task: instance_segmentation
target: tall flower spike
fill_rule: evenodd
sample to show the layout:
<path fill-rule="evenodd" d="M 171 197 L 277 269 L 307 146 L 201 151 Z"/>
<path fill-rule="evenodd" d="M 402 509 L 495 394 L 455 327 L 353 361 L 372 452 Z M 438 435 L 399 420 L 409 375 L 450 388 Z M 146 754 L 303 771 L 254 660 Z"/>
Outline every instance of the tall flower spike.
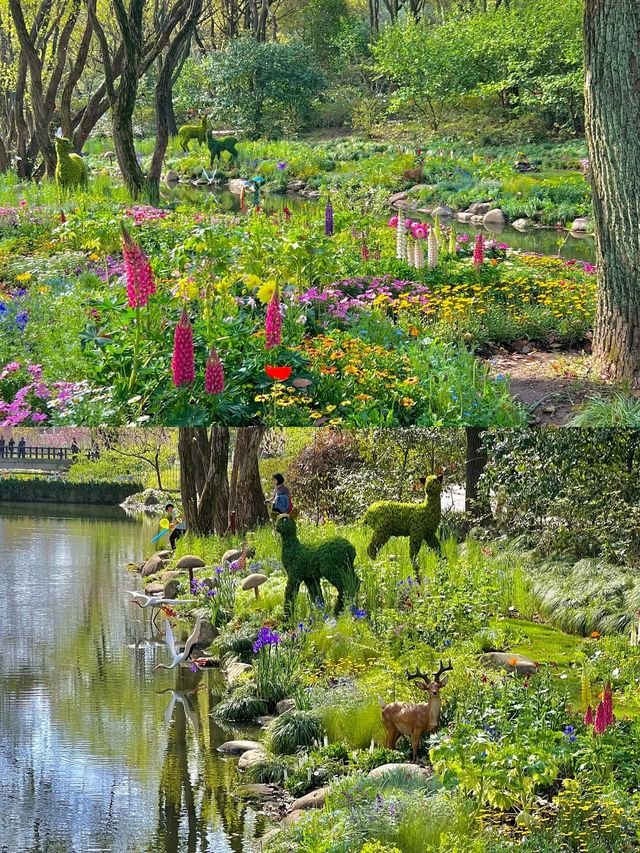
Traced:
<path fill-rule="evenodd" d="M 601 701 L 597 707 L 593 729 L 595 734 L 603 734 L 607 728 L 606 719 L 606 709 L 603 701 Z"/>
<path fill-rule="evenodd" d="M 221 393 L 224 389 L 224 370 L 221 360 L 213 346 L 206 361 L 205 380 L 205 389 L 206 393 L 213 395 Z"/>
<path fill-rule="evenodd" d="M 477 234 L 475 242 L 473 256 L 473 264 L 477 269 L 483 264 L 484 260 L 484 238 L 482 234 Z"/>
<path fill-rule="evenodd" d="M 149 260 L 141 248 L 133 239 L 122 223 L 122 242 L 128 303 L 130 308 L 144 307 L 148 302 L 149 296 L 156 292 L 156 287 Z"/>
<path fill-rule="evenodd" d="M 333 207 L 330 201 L 328 201 L 325 208 L 325 232 L 326 236 L 332 236 L 334 233 L 334 214 Z"/>
<path fill-rule="evenodd" d="M 172 363 L 173 384 L 177 387 L 190 384 L 195 380 L 195 363 L 192 325 L 185 306 L 176 327 L 174 338 L 174 347 Z"/>
<path fill-rule="evenodd" d="M 279 290 L 277 286 L 269 303 L 267 310 L 265 327 L 266 337 L 265 349 L 270 349 L 281 344 L 282 340 L 282 311 L 279 296 Z"/>
<path fill-rule="evenodd" d="M 401 212 L 397 219 L 396 230 L 397 228 L 396 237 L 396 255 L 399 260 L 405 260 L 407 255 L 407 239 L 405 221 L 401 214 Z"/>
<path fill-rule="evenodd" d="M 430 270 L 437 266 L 439 258 L 439 247 L 435 229 L 431 229 L 429 232 L 428 241 L 428 266 Z"/>
<path fill-rule="evenodd" d="M 605 716 L 605 725 L 608 727 L 613 725 L 613 700 L 611 683 L 607 681 L 604 686 L 603 697 L 603 701 Z"/>
<path fill-rule="evenodd" d="M 588 705 L 586 710 L 584 716 L 583 722 L 585 726 L 593 725 L 594 717 L 591 705 Z"/>
<path fill-rule="evenodd" d="M 449 237 L 449 244 L 448 251 L 451 256 L 455 256 L 457 252 L 456 235 L 455 228 L 451 226 Z"/>

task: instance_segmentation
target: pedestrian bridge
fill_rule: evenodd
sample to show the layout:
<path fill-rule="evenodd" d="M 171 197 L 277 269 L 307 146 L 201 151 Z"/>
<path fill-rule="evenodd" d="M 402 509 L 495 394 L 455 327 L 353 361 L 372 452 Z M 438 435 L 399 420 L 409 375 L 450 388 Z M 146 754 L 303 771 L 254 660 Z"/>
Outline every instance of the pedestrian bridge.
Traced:
<path fill-rule="evenodd" d="M 70 448 L 60 447 L 25 446 L 21 447 L 17 443 L 12 447 L 0 447 L 0 472 L 5 473 L 64 473 L 68 470 L 78 454 L 74 454 Z"/>

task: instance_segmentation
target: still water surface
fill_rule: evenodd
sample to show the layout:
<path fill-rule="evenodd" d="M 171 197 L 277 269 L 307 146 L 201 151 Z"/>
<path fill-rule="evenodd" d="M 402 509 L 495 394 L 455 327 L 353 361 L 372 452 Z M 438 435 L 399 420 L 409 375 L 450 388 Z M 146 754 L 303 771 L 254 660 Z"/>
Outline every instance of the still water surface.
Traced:
<path fill-rule="evenodd" d="M 249 851 L 252 839 L 264 831 L 264 818 L 230 794 L 237 782 L 236 761 L 217 754 L 216 747 L 232 735 L 215 724 L 210 714 L 222 691 L 219 672 L 153 671 L 154 664 L 168 660 L 160 635 L 153 636 L 143 612 L 129 604 L 125 590 L 139 583 L 125 565 L 151 552 L 149 541 L 157 528 L 149 521 L 134 520 L 118 509 L 0 504 L 0 766 L 0 852 L 8 853 L 217 853 Z"/>

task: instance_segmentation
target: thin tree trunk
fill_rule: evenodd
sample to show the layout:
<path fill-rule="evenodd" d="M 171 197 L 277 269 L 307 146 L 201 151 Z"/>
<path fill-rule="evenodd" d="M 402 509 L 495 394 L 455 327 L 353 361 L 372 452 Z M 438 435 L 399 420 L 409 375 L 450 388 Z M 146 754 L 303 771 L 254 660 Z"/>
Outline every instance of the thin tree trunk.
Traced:
<path fill-rule="evenodd" d="M 487 452 L 482 440 L 483 429 L 479 427 L 465 427 L 466 443 L 465 490 L 465 512 L 478 519 L 485 518 L 490 515 L 490 508 L 487 496 L 480 495 L 478 485 L 487 463 Z"/>
<path fill-rule="evenodd" d="M 179 430 L 178 445 L 181 473 L 181 494 L 184 516 L 188 529 L 198 535 L 224 535 L 228 526 L 229 498 L 228 467 L 229 443 L 229 431 L 227 427 L 211 427 L 211 436 L 205 427 L 190 428 L 185 427 Z"/>
<path fill-rule="evenodd" d="M 598 306 L 594 340 L 594 362 L 603 375 L 615 381 L 628 381 L 637 387 L 640 383 L 640 148 L 638 144 L 638 118 L 640 114 L 640 4 L 635 0 L 586 0 L 584 21 L 586 77 L 586 120 L 592 181 L 598 269 Z"/>
<path fill-rule="evenodd" d="M 230 509 L 236 512 L 236 524 L 238 530 L 247 530 L 267 521 L 269 517 L 259 471 L 259 452 L 261 443 L 266 431 L 265 427 L 250 426 L 237 429 L 231 478 Z"/>

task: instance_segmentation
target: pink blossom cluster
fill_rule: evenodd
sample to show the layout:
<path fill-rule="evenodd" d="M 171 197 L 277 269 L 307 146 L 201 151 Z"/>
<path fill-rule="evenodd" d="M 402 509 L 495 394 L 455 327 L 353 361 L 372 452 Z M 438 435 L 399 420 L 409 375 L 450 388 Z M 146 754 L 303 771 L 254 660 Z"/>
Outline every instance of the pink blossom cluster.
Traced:
<path fill-rule="evenodd" d="M 473 263 L 474 267 L 479 268 L 484 262 L 484 238 L 482 234 L 477 234 L 476 236 L 473 255 Z"/>
<path fill-rule="evenodd" d="M 393 308 L 396 301 L 400 300 L 422 311 L 426 311 L 433 303 L 434 297 L 430 289 L 420 282 L 399 280 L 389 275 L 378 277 L 359 277 L 338 281 L 324 287 L 321 292 L 317 287 L 312 287 L 298 297 L 301 303 L 325 303 L 328 315 L 344 320 L 349 312 L 370 310 L 376 302 Z"/>
<path fill-rule="evenodd" d="M 149 205 L 136 205 L 125 210 L 125 215 L 133 219 L 134 225 L 139 225 L 147 222 L 154 221 L 166 218 L 169 213 L 165 210 L 159 209 Z"/>
<path fill-rule="evenodd" d="M 604 686 L 602 698 L 598 705 L 594 716 L 593 711 L 590 705 L 588 706 L 584 716 L 584 725 L 593 725 L 593 730 L 594 734 L 602 734 L 614 723 L 612 687 L 609 681 Z"/>
<path fill-rule="evenodd" d="M 404 225 L 407 232 L 409 234 L 416 240 L 422 240 L 427 239 L 431 227 L 429 223 L 419 221 L 415 221 L 407 218 L 404 221 Z M 388 220 L 388 226 L 395 229 L 398 227 L 399 217 L 395 215 Z"/>
<path fill-rule="evenodd" d="M 174 346 L 172 358 L 172 376 L 174 386 L 178 387 L 192 384 L 195 380 L 195 354 L 192 325 L 185 306 L 177 324 L 174 335 Z M 222 362 L 214 348 L 212 348 L 207 359 L 205 370 L 205 391 L 209 394 L 218 394 L 224 390 L 224 372 Z"/>
<path fill-rule="evenodd" d="M 126 280 L 127 295 L 129 307 L 133 308 L 144 307 L 148 302 L 149 296 L 156 292 L 156 287 L 150 263 L 140 246 L 133 240 L 124 226 L 122 226 L 122 241 Z"/>
<path fill-rule="evenodd" d="M 282 311 L 280 301 L 278 288 L 276 287 L 267 309 L 265 328 L 266 337 L 265 348 L 270 349 L 281 344 L 282 340 Z"/>
<path fill-rule="evenodd" d="M 0 427 L 8 427 L 20 425 L 28 421 L 32 423 L 43 423 L 50 419 L 48 414 L 38 410 L 44 404 L 53 411 L 64 411 L 74 400 L 78 392 L 85 389 L 85 383 L 57 382 L 48 385 L 42 378 L 42 367 L 38 365 L 23 364 L 19 362 L 9 362 L 0 371 L 0 381 L 24 382 L 17 390 L 0 388 L 0 394 L 4 395 L 7 391 L 12 394 L 12 399 L 8 401 L 0 400 Z"/>

